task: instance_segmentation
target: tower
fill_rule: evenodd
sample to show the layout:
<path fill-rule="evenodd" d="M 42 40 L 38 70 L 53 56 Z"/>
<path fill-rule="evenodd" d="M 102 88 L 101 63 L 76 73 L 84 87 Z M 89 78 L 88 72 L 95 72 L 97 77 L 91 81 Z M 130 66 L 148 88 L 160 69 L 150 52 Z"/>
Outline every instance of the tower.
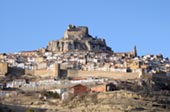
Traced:
<path fill-rule="evenodd" d="M 137 49 L 135 44 L 133 51 L 132 52 L 134 57 L 137 57 Z"/>

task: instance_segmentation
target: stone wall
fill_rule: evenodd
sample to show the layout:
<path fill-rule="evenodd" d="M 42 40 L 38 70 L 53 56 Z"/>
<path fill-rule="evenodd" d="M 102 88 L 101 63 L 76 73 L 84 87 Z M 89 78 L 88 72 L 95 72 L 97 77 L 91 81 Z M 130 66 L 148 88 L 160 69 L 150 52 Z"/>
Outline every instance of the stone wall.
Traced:
<path fill-rule="evenodd" d="M 82 26 L 77 27 L 74 25 L 69 25 L 67 30 L 65 31 L 64 35 L 64 39 L 72 39 L 77 38 L 77 39 L 88 36 L 89 35 L 88 32 L 88 27 Z"/>
<path fill-rule="evenodd" d="M 33 75 L 37 77 L 54 77 L 59 76 L 60 72 L 60 65 L 56 64 L 54 64 L 53 67 L 49 68 L 40 69 L 32 70 L 26 70 L 25 73 L 27 75 Z"/>
<path fill-rule="evenodd" d="M 67 76 L 70 77 L 107 77 L 115 79 L 125 80 L 130 79 L 135 79 L 139 78 L 139 73 L 130 73 L 116 72 L 112 72 L 98 71 L 88 71 L 74 70 L 68 70 L 67 72 Z"/>
<path fill-rule="evenodd" d="M 4 63 L 0 62 L 0 75 L 5 75 L 8 71 L 7 63 Z"/>
<path fill-rule="evenodd" d="M 26 70 L 26 75 L 33 75 L 37 77 L 46 77 L 53 76 L 54 72 L 52 70 L 44 69 L 40 69 L 36 70 Z"/>

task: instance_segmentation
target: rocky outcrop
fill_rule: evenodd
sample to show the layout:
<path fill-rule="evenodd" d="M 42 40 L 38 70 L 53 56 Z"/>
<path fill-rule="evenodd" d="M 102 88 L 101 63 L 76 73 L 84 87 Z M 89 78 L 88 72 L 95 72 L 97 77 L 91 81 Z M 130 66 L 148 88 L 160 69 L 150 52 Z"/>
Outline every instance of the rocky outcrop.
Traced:
<path fill-rule="evenodd" d="M 105 52 L 110 53 L 112 52 L 111 48 L 107 46 L 105 40 L 100 38 L 95 38 L 90 35 L 89 35 L 88 31 L 88 27 L 84 26 L 79 26 L 77 27 L 73 25 L 69 25 L 67 30 L 65 31 L 64 36 L 64 37 L 59 40 L 49 42 L 47 48 L 47 50 L 55 52 L 61 52 L 78 51 L 85 51 L 90 52 L 88 51 L 99 52 Z"/>

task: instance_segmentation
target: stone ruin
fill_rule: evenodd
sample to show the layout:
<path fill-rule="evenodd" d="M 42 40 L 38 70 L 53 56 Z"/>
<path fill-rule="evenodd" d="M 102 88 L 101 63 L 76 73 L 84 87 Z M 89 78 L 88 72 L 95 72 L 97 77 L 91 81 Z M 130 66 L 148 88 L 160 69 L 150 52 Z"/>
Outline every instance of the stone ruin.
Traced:
<path fill-rule="evenodd" d="M 59 40 L 52 41 L 48 43 L 47 49 L 48 51 L 57 52 L 72 52 L 76 51 L 81 52 L 81 51 L 90 52 L 100 52 L 111 53 L 113 52 L 110 47 L 107 46 L 105 40 L 106 39 L 96 38 L 92 37 L 88 32 L 88 27 L 84 26 L 77 26 L 77 27 L 74 25 L 68 25 L 68 29 L 65 31 L 64 36 L 64 37 Z"/>

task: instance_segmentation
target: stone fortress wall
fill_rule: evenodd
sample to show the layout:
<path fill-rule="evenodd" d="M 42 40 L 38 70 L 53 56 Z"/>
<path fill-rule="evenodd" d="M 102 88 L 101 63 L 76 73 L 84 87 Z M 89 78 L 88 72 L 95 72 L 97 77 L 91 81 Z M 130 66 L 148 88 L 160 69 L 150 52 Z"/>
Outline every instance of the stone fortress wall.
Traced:
<path fill-rule="evenodd" d="M 68 70 L 67 73 L 67 77 L 107 77 L 115 79 L 123 80 L 134 79 L 138 79 L 140 74 L 138 73 L 132 73 L 118 72 L 113 72 L 99 71 L 89 71 L 75 70 Z"/>
<path fill-rule="evenodd" d="M 85 37 L 89 37 L 88 31 L 88 27 L 79 27 L 81 26 L 77 27 L 73 25 L 69 25 L 67 30 L 65 31 L 64 35 L 64 39 L 79 39 Z"/>
<path fill-rule="evenodd" d="M 2 76 L 6 74 L 8 71 L 7 63 L 0 62 L 0 75 L 2 75 Z"/>

